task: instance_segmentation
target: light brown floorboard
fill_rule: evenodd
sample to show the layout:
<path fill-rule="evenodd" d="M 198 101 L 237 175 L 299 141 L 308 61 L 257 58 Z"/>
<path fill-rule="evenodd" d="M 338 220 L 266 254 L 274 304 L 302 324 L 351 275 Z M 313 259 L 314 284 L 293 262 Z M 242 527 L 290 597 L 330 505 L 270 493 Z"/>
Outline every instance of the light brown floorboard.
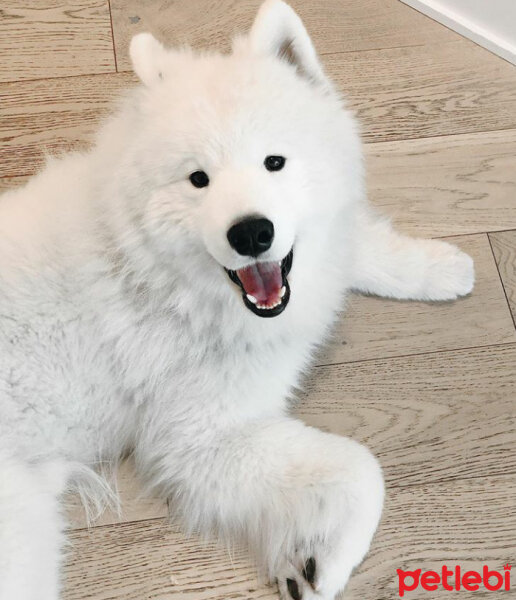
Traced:
<path fill-rule="evenodd" d="M 19 187 L 23 186 L 28 181 L 29 177 L 27 176 L 20 176 L 16 177 L 0 177 L 0 194 Z"/>
<path fill-rule="evenodd" d="M 502 571 L 502 565 L 514 561 L 514 533 L 516 529 L 516 516 L 511 507 L 514 501 L 513 491 L 516 487 L 516 475 L 482 479 L 450 482 L 391 490 L 387 489 L 386 505 L 383 519 L 369 555 L 351 579 L 343 599 L 348 600 L 392 600 L 399 598 L 396 572 L 398 568 L 410 570 L 417 568 L 440 571 L 443 564 L 450 566 L 461 565 L 463 572 L 472 569 L 482 571 L 482 565 L 487 564 L 490 568 Z M 405 594 L 406 600 L 444 600 L 454 593 L 441 590 L 434 593 L 421 589 Z M 458 598 L 465 599 L 505 597 L 499 593 L 482 591 L 474 592 L 456 592 Z"/>
<path fill-rule="evenodd" d="M 115 72 L 115 65 L 108 0 L 75 0 L 64 2 L 60 0 L 38 0 L 30 2 L 22 2 L 18 0 L 2 0 L 0 18 L 0 82 L 96 73 Z"/>
<path fill-rule="evenodd" d="M 405 48 L 384 49 L 344 54 L 334 54 L 322 57 L 328 72 L 348 99 L 350 107 L 355 110 L 362 125 L 365 141 L 383 141 L 514 128 L 516 124 L 516 68 L 468 40 L 459 38 L 457 41 Z"/>
<path fill-rule="evenodd" d="M 516 528 L 516 515 L 513 509 L 513 491 L 516 486 L 516 476 L 458 481 L 388 490 L 383 520 L 369 555 L 353 576 L 345 595 L 346 600 L 389 599 L 398 598 L 396 568 L 439 569 L 443 563 L 477 569 L 484 563 L 498 569 L 514 556 L 514 532 Z M 67 564 L 65 600 L 173 600 L 272 600 L 277 598 L 274 589 L 257 584 L 254 568 L 244 552 L 237 552 L 231 557 L 226 550 L 200 544 L 196 538 L 187 539 L 163 519 L 77 531 L 71 534 L 75 558 Z M 409 597 L 419 600 L 427 600 L 429 592 L 415 592 Z M 479 592 L 474 598 L 491 597 Z M 462 592 L 461 597 L 468 598 L 468 593 Z"/>
<path fill-rule="evenodd" d="M 255 569 L 244 551 L 235 549 L 230 552 L 213 544 L 202 544 L 197 537 L 187 538 L 165 518 L 128 524 L 102 527 L 72 532 L 70 536 L 74 551 L 74 557 L 68 564 L 66 572 L 66 587 L 63 600 L 83 600 L 88 597 L 97 600 L 165 600 L 171 599 L 192 600 L 222 599 L 227 600 L 278 600 L 272 588 L 258 583 Z"/>
<path fill-rule="evenodd" d="M 401 139 L 516 127 L 516 68 L 494 57 L 486 51 L 465 40 L 460 40 L 449 44 L 331 55 L 325 57 L 330 72 L 349 97 L 351 106 L 355 108 L 362 123 L 363 136 L 366 141 Z M 83 147 L 102 116 L 112 108 L 112 101 L 137 80 L 128 73 L 1 84 L 2 110 L 0 117 L 0 177 L 31 174 L 41 165 L 43 154 Z"/>
<path fill-rule="evenodd" d="M 350 106 L 357 111 L 363 125 L 364 137 L 368 141 L 422 137 L 516 127 L 516 69 L 486 50 L 396 1 L 326 2 L 319 1 L 314 3 L 300 2 L 294 4 L 312 35 L 329 73 L 349 100 Z M 212 3 L 207 0 L 196 0 L 188 5 L 157 0 L 142 5 L 136 1 L 113 0 L 112 7 L 118 65 L 121 70 L 131 70 L 127 49 L 132 34 L 145 30 L 150 31 L 170 45 L 187 44 L 227 50 L 231 30 L 238 29 L 246 30 L 251 23 L 258 1 Z M 198 18 L 191 19 L 192 11 L 196 11 Z"/>
<path fill-rule="evenodd" d="M 439 137 L 426 139 L 366 144 L 367 187 L 370 200 L 382 213 L 389 216 L 400 231 L 421 237 L 437 237 L 516 228 L 516 169 L 512 168 L 516 151 L 516 130 L 502 131 Z M 2 168 L 22 171 L 31 168 L 42 160 L 41 152 L 45 144 L 36 140 L 46 134 L 35 128 L 31 134 L 29 129 L 27 136 L 35 138 L 22 145 L 22 139 L 28 139 L 20 132 L 12 141 L 5 137 L 11 149 L 0 150 L 9 161 Z M 72 132 L 67 128 L 66 135 L 61 138 L 62 146 L 85 147 L 95 123 L 89 128 Z M 0 177 L 0 193 L 23 184 L 27 177 Z M 60 112 L 63 118 L 70 117 L 63 108 Z M 26 130 L 35 123 L 25 120 Z M 49 141 L 55 148 L 59 141 Z M 75 111 L 82 111 L 78 102 Z M 111 92 L 116 95 L 118 87 Z M 108 110 L 101 107 L 100 112 Z"/>
<path fill-rule="evenodd" d="M 330 73 L 349 97 L 350 105 L 356 109 L 363 128 L 363 136 L 366 141 L 392 140 L 516 127 L 516 69 L 466 40 L 460 40 L 448 44 L 329 55 L 325 57 Z M 30 174 L 41 165 L 44 152 L 54 152 L 83 147 L 102 116 L 111 110 L 113 100 L 137 79 L 128 73 L 1 84 L 2 110 L 0 117 L 0 177 Z"/>
<path fill-rule="evenodd" d="M 327 431 L 351 437 L 370 447 L 382 463 L 388 484 L 395 487 L 516 472 L 516 368 L 516 344 L 369 361 L 315 368 L 308 380 L 296 412 L 306 422 Z"/>
<path fill-rule="evenodd" d="M 504 232 L 500 232 L 489 235 L 499 271 L 512 313 L 515 324 L 516 322 L 516 231 L 508 231 Z M 513 199 L 516 205 L 516 194 Z"/>
<path fill-rule="evenodd" d="M 44 152 L 56 152 L 86 146 L 101 117 L 113 109 L 115 100 L 128 88 L 137 82 L 135 76 L 128 73 L 0 84 L 2 107 L 0 115 L 0 177 L 32 174 L 41 164 Z M 403 85 L 380 66 L 376 67 L 370 75 L 377 80 L 371 85 L 381 88 L 391 99 L 380 108 L 382 93 L 364 93 L 361 68 L 357 66 L 357 74 L 345 72 L 352 67 L 348 64 L 343 70 L 336 65 L 336 75 L 348 89 L 361 119 L 366 141 L 412 138 L 429 134 L 438 135 L 489 128 L 502 129 L 516 125 L 516 69 L 508 65 L 514 81 L 503 90 L 494 83 L 491 92 L 487 92 L 483 83 L 478 88 L 470 82 L 472 92 L 450 91 L 454 84 L 440 83 L 436 81 L 422 82 L 417 73 L 410 77 L 411 91 L 404 90 Z M 480 188 L 494 190 L 497 184 L 482 180 L 482 171 L 493 160 L 494 176 L 496 183 L 514 143 L 514 131 L 501 134 L 489 133 L 471 138 L 472 145 L 477 148 L 482 159 L 474 158 L 473 168 L 479 169 Z M 461 142 L 466 145 L 468 140 L 466 135 L 455 142 L 451 139 L 439 139 L 432 147 L 432 140 L 421 141 L 419 146 L 406 146 L 407 152 L 426 152 L 432 171 L 438 168 L 440 149 L 443 157 L 450 158 L 459 154 Z M 404 145 L 391 146 L 383 150 L 378 145 L 367 151 L 374 157 L 384 151 L 400 165 Z M 454 183 L 462 183 L 467 194 L 472 184 L 465 173 L 466 180 L 460 181 L 457 176 Z M 485 111 L 480 97 L 483 93 L 492 96 Z M 421 163 L 417 156 L 407 162 L 421 170 Z M 500 185 L 512 184 L 511 176 L 507 175 L 499 181 Z M 501 206 L 506 214 L 505 200 L 497 200 L 495 207 Z M 466 163 L 456 159 L 459 170 L 467 169 Z M 492 157 L 498 143 L 501 156 Z M 438 188 L 441 182 L 439 178 L 432 183 Z M 509 82 L 502 83 L 502 77 L 498 82 L 502 88 Z M 499 187 L 498 194 L 509 193 Z M 494 80 L 497 73 L 489 69 Z M 378 79 L 384 77 L 383 88 Z M 442 79 L 442 72 L 433 73 Z M 411 54 L 419 49 L 411 49 Z M 407 58 L 406 64 L 413 62 Z"/>
<path fill-rule="evenodd" d="M 50 79 L 37 81 L 0 84 L 0 95 L 2 99 L 2 109 L 0 113 L 0 177 L 29 175 L 35 173 L 43 164 L 46 155 L 87 148 L 98 126 L 100 119 L 112 110 L 114 101 L 119 98 L 122 92 L 136 82 L 136 78 L 131 74 L 108 74 L 103 75 Z"/>
<path fill-rule="evenodd" d="M 397 228 L 403 232 L 421 237 L 430 237 L 463 234 L 510 229 L 516 227 L 516 130 L 499 131 L 372 144 L 365 145 L 368 187 L 370 200 L 383 212 L 391 217 Z"/>
<path fill-rule="evenodd" d="M 326 431 L 351 437 L 371 448 L 382 463 L 389 488 L 438 483 L 445 481 L 516 473 L 516 408 L 513 401 L 516 396 L 516 344 L 378 360 L 316 368 L 308 380 L 295 412 L 305 422 Z M 121 517 L 108 510 L 97 522 L 95 526 L 161 517 L 167 514 L 166 502 L 144 496 L 135 478 L 131 461 L 127 461 L 121 468 L 118 479 L 123 509 Z M 67 499 L 71 529 L 86 527 L 83 509 L 74 495 Z"/>
<path fill-rule="evenodd" d="M 115 479 L 109 478 L 112 486 L 118 490 L 121 502 L 121 510 L 120 514 L 111 509 L 107 509 L 100 516 L 91 514 L 91 517 L 98 517 L 88 523 L 84 507 L 77 494 L 69 494 L 64 501 L 67 512 L 67 521 L 70 529 L 84 528 L 90 525 L 97 526 L 164 517 L 168 515 L 168 507 L 167 502 L 144 493 L 135 475 L 133 462 L 129 459 L 121 464 Z"/>
<path fill-rule="evenodd" d="M 457 39 L 458 35 L 415 11 L 409 10 L 397 0 L 362 0 L 358 2 L 344 2 L 340 0 L 316 0 L 312 2 L 301 0 L 290 0 L 290 4 L 301 16 L 320 53 L 347 52 L 384 48 L 418 45 L 428 43 L 451 41 Z M 167 45 L 174 47 L 186 44 L 196 47 L 229 51 L 232 34 L 246 32 L 251 25 L 262 0 L 222 0 L 216 3 L 209 0 L 190 0 L 186 2 L 170 2 L 166 0 L 151 0 L 144 3 L 137 0 L 111 0 L 114 36 L 119 70 L 131 70 L 128 49 L 131 37 L 139 32 L 150 31 Z"/>
<path fill-rule="evenodd" d="M 446 238 L 471 255 L 475 259 L 476 279 L 475 287 L 471 295 L 453 302 L 430 303 L 418 302 L 406 302 L 354 295 L 350 297 L 347 309 L 342 317 L 328 346 L 320 355 L 317 362 L 321 364 L 330 364 L 368 359 L 489 345 L 516 341 L 516 335 L 504 293 L 486 234 Z"/>

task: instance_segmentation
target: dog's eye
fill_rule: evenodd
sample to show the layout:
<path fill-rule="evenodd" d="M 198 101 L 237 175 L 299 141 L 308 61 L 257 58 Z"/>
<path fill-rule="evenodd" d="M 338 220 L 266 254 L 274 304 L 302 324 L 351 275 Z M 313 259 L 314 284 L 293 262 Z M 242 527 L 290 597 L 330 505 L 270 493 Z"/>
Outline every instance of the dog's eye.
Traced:
<path fill-rule="evenodd" d="M 203 171 L 195 171 L 190 175 L 189 179 L 192 184 L 193 185 L 198 188 L 202 188 L 209 185 L 209 178 L 207 174 Z"/>
<path fill-rule="evenodd" d="M 283 156 L 278 156 L 272 155 L 265 158 L 264 164 L 267 170 L 272 171 L 279 171 L 284 167 L 286 160 Z"/>

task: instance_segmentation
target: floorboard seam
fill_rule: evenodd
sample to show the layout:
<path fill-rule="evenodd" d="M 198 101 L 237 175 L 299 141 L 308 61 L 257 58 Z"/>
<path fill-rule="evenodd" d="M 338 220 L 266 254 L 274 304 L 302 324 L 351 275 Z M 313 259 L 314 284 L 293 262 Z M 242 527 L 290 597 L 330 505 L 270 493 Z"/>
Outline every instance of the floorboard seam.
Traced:
<path fill-rule="evenodd" d="M 383 361 L 394 360 L 402 358 L 416 357 L 446 353 L 460 352 L 464 352 L 472 350 L 481 350 L 493 348 L 507 348 L 516 347 L 516 342 L 501 342 L 501 343 L 476 346 L 454 348 L 420 352 L 382 357 L 377 357 L 330 363 L 316 364 L 313 368 L 320 368 L 354 364 L 378 361 Z"/>
<path fill-rule="evenodd" d="M 103 524 L 80 527 L 71 527 L 65 530 L 69 532 L 88 531 L 111 527 L 116 527 L 139 523 L 162 521 L 169 523 L 174 523 L 169 517 L 165 516 L 159 517 L 154 517 L 139 519 L 131 519 L 126 521 L 111 523 L 107 523 Z"/>
<path fill-rule="evenodd" d="M 491 250 L 491 251 L 496 267 L 499 278 L 504 294 L 508 309 L 512 319 L 514 329 L 516 330 L 516 316 L 513 314 L 512 309 L 503 280 L 498 264 L 490 236 L 488 232 L 487 236 Z"/>
<path fill-rule="evenodd" d="M 489 234 L 493 234 L 514 231 L 516 231 L 516 227 L 511 229 L 494 229 L 487 231 L 481 231 L 462 233 L 450 233 L 445 235 L 431 236 L 430 235 L 430 239 L 442 239 L 458 237 L 465 237 L 479 235 L 487 234 L 489 237 Z"/>
<path fill-rule="evenodd" d="M 133 70 L 128 70 L 126 71 L 112 71 L 98 72 L 84 73 L 65 75 L 44 77 L 40 77 L 28 79 L 0 81 L 0 88 L 4 85 L 9 85 L 35 83 L 43 81 L 48 81 L 65 80 L 79 78 L 109 76 L 113 77 L 133 74 Z"/>
<path fill-rule="evenodd" d="M 116 48 L 114 34 L 114 33 L 111 4 L 111 0 L 107 0 L 109 12 L 110 19 L 110 23 L 112 42 L 113 51 L 115 67 L 115 70 L 118 74 L 118 69 L 116 52 Z"/>

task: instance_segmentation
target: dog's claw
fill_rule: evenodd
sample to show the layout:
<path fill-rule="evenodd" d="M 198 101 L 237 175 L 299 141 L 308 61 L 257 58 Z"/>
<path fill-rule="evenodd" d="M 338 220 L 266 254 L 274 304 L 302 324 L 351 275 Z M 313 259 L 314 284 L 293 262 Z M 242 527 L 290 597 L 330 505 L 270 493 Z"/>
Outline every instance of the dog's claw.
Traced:
<path fill-rule="evenodd" d="M 287 587 L 290 594 L 293 600 L 302 600 L 302 596 L 299 590 L 298 584 L 295 580 L 288 578 L 287 579 Z"/>
<path fill-rule="evenodd" d="M 310 557 L 306 562 L 302 572 L 305 579 L 312 587 L 315 580 L 316 566 L 316 562 L 314 557 Z"/>

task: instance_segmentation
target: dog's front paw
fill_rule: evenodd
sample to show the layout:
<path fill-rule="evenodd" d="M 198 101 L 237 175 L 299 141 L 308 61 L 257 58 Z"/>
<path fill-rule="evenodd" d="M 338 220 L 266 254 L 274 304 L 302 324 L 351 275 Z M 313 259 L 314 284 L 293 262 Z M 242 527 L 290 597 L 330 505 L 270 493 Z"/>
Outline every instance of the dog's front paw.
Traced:
<path fill-rule="evenodd" d="M 315 597 L 315 585 L 317 573 L 317 563 L 315 557 L 309 557 L 304 563 L 299 556 L 297 567 L 293 564 L 287 565 L 278 576 L 278 584 L 281 600 L 308 600 Z"/>
<path fill-rule="evenodd" d="M 316 583 L 320 578 L 320 574 L 317 569 L 317 562 L 314 557 L 310 557 L 304 561 L 299 557 L 297 561 L 297 567 L 293 564 L 288 565 L 279 575 L 278 584 L 281 600 L 308 600 L 322 597 L 316 591 Z"/>
<path fill-rule="evenodd" d="M 349 548 L 327 546 L 323 543 L 313 545 L 311 556 L 305 557 L 306 553 L 298 552 L 292 560 L 285 564 L 278 574 L 278 584 L 281 600 L 333 600 L 339 592 L 343 590 L 347 583 L 353 568 L 357 562 L 357 558 Z"/>
<path fill-rule="evenodd" d="M 333 474 L 327 473 L 319 488 L 311 489 L 303 499 L 301 490 L 297 496 L 301 501 L 302 510 L 291 512 L 285 520 L 285 532 L 280 526 L 274 533 L 281 539 L 289 539 L 271 573 L 278 583 L 281 600 L 333 600 L 344 589 L 353 570 L 364 558 L 379 520 L 383 501 L 383 482 L 379 465 L 364 447 L 348 443 L 348 449 L 354 451 L 348 453 L 349 467 L 355 458 L 354 468 L 336 469 Z"/>
<path fill-rule="evenodd" d="M 475 276 L 473 259 L 453 245 L 439 240 L 428 240 L 428 264 L 425 276 L 423 295 L 424 299 L 437 301 L 452 300 L 470 293 L 474 287 Z"/>

